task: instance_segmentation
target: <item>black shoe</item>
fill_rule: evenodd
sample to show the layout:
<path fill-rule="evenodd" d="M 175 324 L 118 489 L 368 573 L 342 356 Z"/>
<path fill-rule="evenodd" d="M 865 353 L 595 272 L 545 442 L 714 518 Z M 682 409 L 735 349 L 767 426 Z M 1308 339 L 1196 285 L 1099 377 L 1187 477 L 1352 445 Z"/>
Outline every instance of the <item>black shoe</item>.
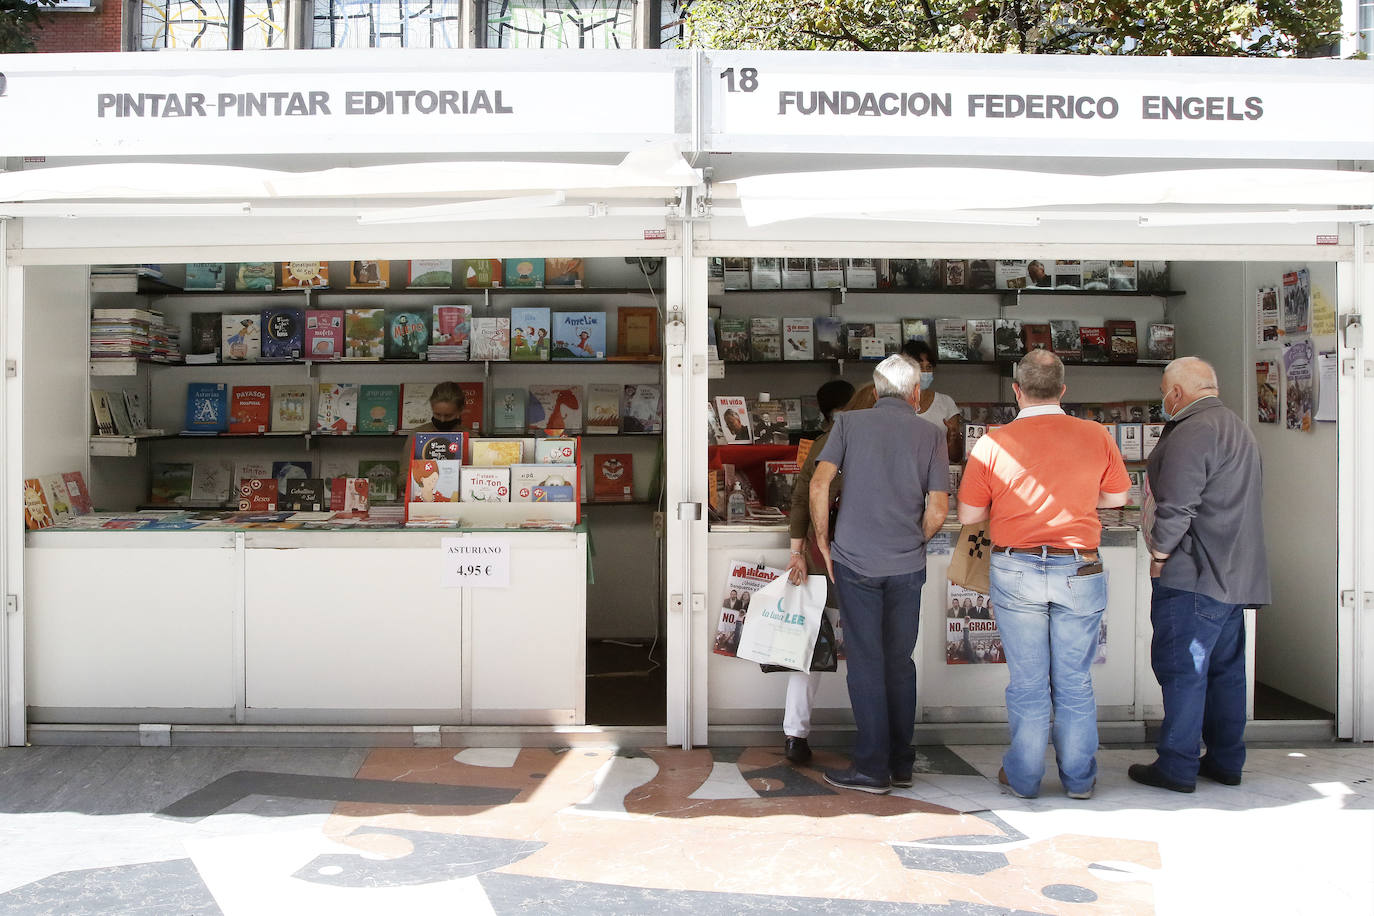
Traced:
<path fill-rule="evenodd" d="M 1204 756 L 1199 762 L 1199 775 L 1226 786 L 1239 786 L 1242 781 L 1241 773 L 1234 773 L 1222 770 L 1215 765 L 1209 758 Z"/>
<path fill-rule="evenodd" d="M 912 787 L 914 783 L 913 774 L 913 767 L 909 764 L 905 769 L 899 770 L 894 770 L 891 777 L 891 786 L 899 788 L 908 788 Z"/>
<path fill-rule="evenodd" d="M 844 770 L 826 770 L 823 775 L 826 782 L 836 787 L 861 791 L 873 794 L 887 794 L 891 788 L 890 780 L 867 776 L 850 767 Z"/>
<path fill-rule="evenodd" d="M 1130 779 L 1140 784 L 1181 793 L 1191 793 L 1195 792 L 1195 786 L 1175 782 L 1169 779 L 1157 769 L 1156 765 L 1132 764 L 1127 771 Z"/>
<path fill-rule="evenodd" d="M 810 761 L 813 756 L 807 738 L 786 736 L 784 746 L 784 755 L 788 761 L 797 764 L 804 764 Z"/>

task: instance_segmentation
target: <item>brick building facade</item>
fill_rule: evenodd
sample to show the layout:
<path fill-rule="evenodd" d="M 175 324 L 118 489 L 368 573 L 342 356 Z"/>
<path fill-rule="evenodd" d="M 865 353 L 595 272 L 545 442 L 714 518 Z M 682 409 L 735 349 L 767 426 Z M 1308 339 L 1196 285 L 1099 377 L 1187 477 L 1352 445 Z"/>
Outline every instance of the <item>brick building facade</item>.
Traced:
<path fill-rule="evenodd" d="M 32 31 L 36 52 L 79 52 L 98 51 L 115 52 L 123 50 L 122 37 L 124 4 L 119 0 L 92 0 L 93 10 L 75 9 L 43 12 L 40 16 L 41 28 Z"/>

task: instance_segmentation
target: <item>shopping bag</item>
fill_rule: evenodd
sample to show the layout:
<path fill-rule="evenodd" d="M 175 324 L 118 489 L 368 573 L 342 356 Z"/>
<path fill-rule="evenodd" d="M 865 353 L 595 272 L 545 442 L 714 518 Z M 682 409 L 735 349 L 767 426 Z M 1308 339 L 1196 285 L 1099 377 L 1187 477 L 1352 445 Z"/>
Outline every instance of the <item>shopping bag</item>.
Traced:
<path fill-rule="evenodd" d="M 963 525 L 953 546 L 948 572 L 949 582 L 985 595 L 990 593 L 989 577 L 992 543 L 988 535 L 987 522 L 976 524 Z"/>
<path fill-rule="evenodd" d="M 802 671 L 808 671 L 823 616 L 827 587 L 825 576 L 808 576 L 802 585 L 793 586 L 786 576 L 780 576 L 755 593 L 743 622 L 737 657 Z"/>
<path fill-rule="evenodd" d="M 835 672 L 838 667 L 838 641 L 832 619 L 838 613 L 837 609 L 828 607 L 822 616 L 809 668 L 810 672 Z M 793 670 L 782 666 L 763 663 L 759 666 L 764 673 L 772 673 Z"/>

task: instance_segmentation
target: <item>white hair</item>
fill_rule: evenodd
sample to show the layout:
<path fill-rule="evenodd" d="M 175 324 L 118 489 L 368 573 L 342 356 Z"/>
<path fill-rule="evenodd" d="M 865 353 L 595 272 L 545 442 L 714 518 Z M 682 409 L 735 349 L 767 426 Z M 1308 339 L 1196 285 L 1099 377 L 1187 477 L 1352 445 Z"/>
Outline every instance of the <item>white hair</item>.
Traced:
<path fill-rule="evenodd" d="M 891 397 L 898 397 L 909 400 L 919 386 L 921 368 L 918 362 L 905 354 L 899 353 L 885 358 L 875 369 L 873 375 L 876 398 Z"/>

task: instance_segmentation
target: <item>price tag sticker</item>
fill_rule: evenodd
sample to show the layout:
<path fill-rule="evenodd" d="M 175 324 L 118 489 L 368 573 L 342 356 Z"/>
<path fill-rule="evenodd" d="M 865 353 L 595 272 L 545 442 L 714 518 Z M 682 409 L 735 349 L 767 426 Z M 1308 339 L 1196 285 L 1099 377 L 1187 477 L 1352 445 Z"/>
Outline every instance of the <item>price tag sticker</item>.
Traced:
<path fill-rule="evenodd" d="M 473 587 L 496 588 L 508 587 L 510 580 L 510 543 L 504 540 L 469 538 L 443 538 L 441 546 L 442 558 L 441 585 L 445 587 Z"/>

